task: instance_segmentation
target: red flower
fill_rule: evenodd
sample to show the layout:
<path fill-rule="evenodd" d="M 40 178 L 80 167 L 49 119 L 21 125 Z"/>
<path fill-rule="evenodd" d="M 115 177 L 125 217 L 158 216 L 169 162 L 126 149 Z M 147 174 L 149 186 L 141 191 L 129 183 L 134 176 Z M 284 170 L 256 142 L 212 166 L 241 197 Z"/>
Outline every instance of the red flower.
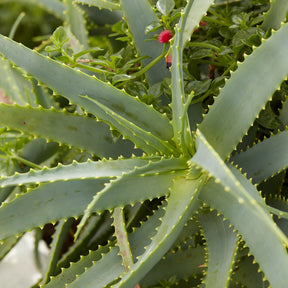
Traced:
<path fill-rule="evenodd" d="M 171 31 L 169 30 L 165 30 L 161 32 L 158 38 L 158 41 L 161 43 L 165 43 L 169 42 L 169 41 L 172 37 L 173 35 Z"/>

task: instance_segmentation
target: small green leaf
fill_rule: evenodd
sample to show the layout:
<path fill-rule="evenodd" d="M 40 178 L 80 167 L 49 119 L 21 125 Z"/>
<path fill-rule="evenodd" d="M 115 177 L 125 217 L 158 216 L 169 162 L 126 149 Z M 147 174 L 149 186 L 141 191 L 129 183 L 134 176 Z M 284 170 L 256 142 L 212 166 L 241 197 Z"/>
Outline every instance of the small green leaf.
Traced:
<path fill-rule="evenodd" d="M 175 4 L 174 0 L 158 0 L 156 6 L 159 11 L 160 12 L 164 15 L 167 16 L 173 9 L 175 5 Z"/>
<path fill-rule="evenodd" d="M 61 26 L 56 29 L 51 37 L 52 42 L 57 46 L 55 47 L 62 47 L 69 39 L 69 38 L 64 28 L 64 27 Z"/>
<path fill-rule="evenodd" d="M 53 45 L 50 45 L 45 47 L 45 51 L 49 53 L 60 51 L 60 48 L 57 47 Z"/>
<path fill-rule="evenodd" d="M 145 30 L 145 34 L 147 34 L 151 32 L 153 32 L 157 30 L 161 27 L 161 23 L 158 21 L 153 21 L 152 23 L 147 26 L 146 26 Z"/>

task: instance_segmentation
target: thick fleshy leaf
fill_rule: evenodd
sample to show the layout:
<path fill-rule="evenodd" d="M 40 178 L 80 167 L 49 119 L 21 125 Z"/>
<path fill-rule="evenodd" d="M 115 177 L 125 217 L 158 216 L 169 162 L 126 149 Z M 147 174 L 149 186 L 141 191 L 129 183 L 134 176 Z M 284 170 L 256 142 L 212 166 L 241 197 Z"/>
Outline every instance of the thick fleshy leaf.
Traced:
<path fill-rule="evenodd" d="M 89 47 L 88 42 L 88 38 L 87 31 L 85 26 L 85 22 L 84 13 L 76 4 L 73 0 L 64 0 L 63 3 L 64 3 L 66 8 L 65 12 L 66 20 L 66 26 L 68 26 L 72 34 L 73 34 L 83 47 L 87 49 Z"/>
<path fill-rule="evenodd" d="M 230 154 L 247 131 L 262 108 L 263 108 L 274 92 L 285 78 L 288 72 L 288 55 L 285 48 L 288 44 L 288 25 L 283 25 L 279 30 L 274 33 L 268 40 L 264 40 L 262 44 L 250 55 L 245 57 L 244 63 L 239 63 L 238 69 L 232 75 L 229 80 L 221 90 L 214 103 L 200 125 L 199 128 L 215 151 L 224 159 Z M 271 67 L 277 67 L 277 69 L 273 69 L 273 73 L 271 73 Z M 237 118 L 237 122 L 233 121 Z"/>
<path fill-rule="evenodd" d="M 91 113 L 119 130 L 123 135 L 131 140 L 142 149 L 151 152 L 151 147 L 148 139 L 158 137 L 163 140 L 171 140 L 173 133 L 172 128 L 167 117 L 161 114 L 149 106 L 143 103 L 139 100 L 112 86 L 86 74 L 48 58 L 21 45 L 4 36 L 0 35 L 0 52 L 7 58 L 19 66 L 42 82 L 43 82 L 70 101 L 81 106 Z M 145 141 L 137 135 L 137 131 L 132 130 L 116 120 L 112 115 L 118 115 L 127 121 L 129 121 L 135 125 L 136 130 L 140 130 L 144 132 L 146 137 Z M 100 107 L 94 102 L 89 100 L 89 98 L 99 102 L 102 106 Z M 103 110 L 103 105 L 108 108 Z M 39 69 L 39 67 L 45 67 L 45 69 Z"/>
<path fill-rule="evenodd" d="M 288 258 L 285 247 L 288 243 L 287 238 L 275 224 L 271 217 L 259 202 L 257 195 L 252 194 L 254 187 L 248 189 L 249 181 L 242 178 L 240 182 L 226 165 L 221 158 L 208 143 L 198 130 L 198 149 L 196 155 L 190 160 L 209 172 L 216 180 L 210 179 L 203 188 L 199 197 L 203 201 L 224 215 L 239 232 L 257 261 L 264 272 L 272 287 L 278 288 L 283 287 L 288 280 L 288 276 L 286 272 L 288 268 Z M 274 261 L 280 264 L 281 269 L 277 269 L 277 272 L 273 270 L 274 265 Z"/>
<path fill-rule="evenodd" d="M 169 171 L 169 165 L 164 166 L 170 161 L 161 161 L 163 173 L 156 174 L 158 170 L 153 171 L 153 167 L 144 174 L 123 174 L 120 178 L 127 179 L 125 175 L 129 175 L 132 177 L 127 177 L 129 181 L 120 181 L 115 185 L 109 183 L 110 189 L 105 188 L 110 178 L 91 179 L 62 181 L 42 184 L 38 187 L 25 193 L 25 194 L 17 196 L 15 200 L 1 206 L 0 213 L 0 240 L 51 222 L 55 222 L 60 219 L 72 217 L 76 218 L 83 214 L 90 201 L 93 205 L 89 212 L 99 212 L 117 207 L 123 207 L 129 204 L 133 204 L 169 194 L 169 189 L 173 184 L 173 180 L 179 176 L 184 176 L 183 164 L 175 158 L 175 170 L 164 173 L 165 169 Z M 94 201 L 94 194 L 98 201 Z M 173 168 L 173 159 L 171 162 Z"/>
<path fill-rule="evenodd" d="M 206 275 L 204 282 L 206 287 L 220 288 L 229 287 L 229 281 L 231 277 L 232 266 L 233 266 L 236 253 L 238 238 L 232 227 L 229 227 L 230 223 L 222 217 L 217 215 L 216 211 L 206 211 L 204 209 L 199 213 L 198 217 L 204 231 L 204 235 L 207 245 L 208 255 L 208 259 Z"/>
<path fill-rule="evenodd" d="M 205 178 L 203 176 L 194 180 L 185 179 L 181 177 L 175 180 L 174 186 L 172 187 L 166 211 L 156 235 L 153 238 L 151 244 L 146 247 L 145 253 L 140 256 L 135 264 L 131 266 L 129 272 L 123 275 L 121 281 L 112 287 L 133 287 L 139 280 L 143 278 L 148 271 L 156 264 L 167 251 L 176 239 L 188 219 L 199 208 L 199 204 L 197 197 L 200 191 Z"/>
<path fill-rule="evenodd" d="M 63 3 L 61 1 L 57 0 L 13 0 L 13 2 L 23 3 L 28 4 L 33 4 L 37 5 L 42 8 L 52 13 L 56 16 L 62 19 L 64 18 L 64 13 L 65 7 Z M 0 4 L 9 3 L 11 3 L 11 0 L 0 0 Z"/>
<path fill-rule="evenodd" d="M 171 104 L 173 116 L 172 123 L 174 131 L 174 140 L 184 153 L 188 153 L 187 149 L 192 150 L 191 135 L 189 125 L 189 121 L 187 115 L 187 111 L 185 111 L 185 106 L 187 99 L 185 99 L 183 76 L 183 65 L 182 61 L 183 55 L 183 50 L 186 44 L 189 40 L 193 31 L 197 26 L 209 7 L 214 2 L 211 0 L 190 0 L 186 5 L 183 15 L 176 29 L 175 36 L 172 47 L 172 68 L 171 72 L 172 80 L 172 104 Z"/>
<path fill-rule="evenodd" d="M 0 87 L 3 94 L 2 102 L 7 104 L 16 103 L 19 105 L 27 105 L 28 102 L 32 106 L 36 106 L 35 96 L 33 92 L 33 83 L 30 78 L 29 80 L 21 73 L 23 73 L 20 69 L 16 69 L 11 67 L 11 63 L 7 60 L 0 57 L 0 71 L 1 75 L 0 82 Z M 25 91 L 25 93 L 22 92 Z"/>
<path fill-rule="evenodd" d="M 118 247 L 111 248 L 116 244 L 113 242 L 95 251 L 90 252 L 87 256 L 83 256 L 77 263 L 73 263 L 69 268 L 63 270 L 63 272 L 58 276 L 54 278 L 47 284 L 40 288 L 64 288 L 71 283 L 68 287 L 79 288 L 85 287 L 102 288 L 110 282 L 117 279 L 121 274 L 125 272 L 124 266 L 122 266 L 122 259 L 118 254 L 119 250 Z M 148 218 L 148 221 L 142 223 L 141 227 L 136 229 L 129 236 L 129 240 L 133 254 L 137 256 L 142 253 L 143 247 L 149 244 L 152 236 L 156 233 L 155 229 L 159 226 L 160 222 L 159 218 L 164 214 L 163 208 L 161 208 Z M 107 268 L 107 262 L 113 262 L 113 271 Z M 110 273 L 106 278 L 102 277 L 102 271 L 106 271 L 107 269 Z"/>
<path fill-rule="evenodd" d="M 60 165 L 54 168 L 44 168 L 41 170 L 31 170 L 27 173 L 16 174 L 12 176 L 8 177 L 4 177 L 0 178 L 0 187 L 5 187 L 15 185 L 22 185 L 36 183 L 51 182 L 67 180 L 87 179 L 91 178 L 95 179 L 100 178 L 112 178 L 116 177 L 133 170 L 137 167 L 145 166 L 150 162 L 160 160 L 159 158 L 152 158 L 154 157 L 146 159 L 144 158 L 124 159 L 114 160 L 90 161 L 82 163 L 73 162 L 72 164 L 68 165 Z"/>
<path fill-rule="evenodd" d="M 1 112 L 0 124 L 11 129 L 16 129 L 22 132 L 62 143 L 78 147 L 89 151 L 101 157 L 107 157 L 116 158 L 122 155 L 127 157 L 136 152 L 133 144 L 128 140 L 124 140 L 121 138 L 116 141 L 113 138 L 111 134 L 110 128 L 107 124 L 88 117 L 57 111 L 53 109 L 34 108 L 27 106 L 26 107 L 10 105 L 0 104 L 0 114 Z"/>
<path fill-rule="evenodd" d="M 144 278 L 140 283 L 144 287 L 155 285 L 159 284 L 159 281 L 164 281 L 171 278 L 171 277 L 176 276 L 177 281 L 182 279 L 186 279 L 192 275 L 201 274 L 203 268 L 199 267 L 205 262 L 205 249 L 202 245 L 197 247 L 190 247 L 184 250 L 179 250 L 176 252 L 167 253 L 151 270 Z M 174 264 L 177 263 L 177 265 Z"/>
<path fill-rule="evenodd" d="M 48 256 L 47 263 L 48 264 L 43 274 L 44 276 L 42 282 L 44 284 L 48 282 L 51 276 L 54 276 L 56 271 L 56 265 L 61 255 L 62 248 L 64 243 L 67 238 L 67 234 L 68 234 L 74 219 L 73 218 L 69 218 L 69 219 L 60 220 L 56 227 L 56 231 L 53 235 L 53 239 L 50 248 Z"/>
<path fill-rule="evenodd" d="M 86 208 L 83 218 L 82 218 L 77 230 L 76 237 L 84 225 L 86 221 L 91 214 L 95 207 L 104 205 L 108 209 L 119 206 L 114 202 L 122 193 L 127 196 L 130 195 L 131 203 L 140 202 L 144 200 L 162 196 L 160 193 L 158 196 L 157 186 L 157 182 L 161 183 L 163 180 L 163 185 L 166 178 L 166 188 L 167 190 L 172 186 L 172 182 L 167 180 L 170 179 L 176 178 L 179 173 L 183 175 L 185 173 L 186 161 L 183 159 L 172 158 L 170 159 L 162 159 L 156 162 L 150 162 L 146 165 L 141 167 L 135 167 L 135 169 L 123 174 L 110 182 L 100 193 L 95 195 L 93 199 Z M 149 180 L 150 181 L 148 190 L 147 186 Z M 136 194 L 140 197 L 135 198 Z M 145 197 L 143 199 L 140 195 Z M 134 193 L 136 189 L 137 193 Z M 170 177 L 174 175 L 174 177 Z"/>
<path fill-rule="evenodd" d="M 113 10 L 119 10 L 121 9 L 119 4 L 117 4 L 117 3 L 105 0 L 76 0 L 73 2 L 75 2 L 87 5 L 95 6 L 99 8 L 100 9 L 108 9 L 112 11 Z"/>
<path fill-rule="evenodd" d="M 243 152 L 231 157 L 231 161 L 236 165 L 243 169 L 242 171 L 247 174 L 247 178 L 252 178 L 253 183 L 259 183 L 264 180 L 283 170 L 287 168 L 288 164 L 288 149 L 287 145 L 288 137 L 288 131 L 283 131 L 263 141 L 258 143 L 247 150 Z"/>
<path fill-rule="evenodd" d="M 282 23 L 285 19 L 287 15 L 288 9 L 288 2 L 285 0 L 272 0 L 274 1 L 270 1 L 271 5 L 269 10 L 267 14 L 265 15 L 264 20 L 261 26 L 262 29 L 267 30 L 270 28 L 276 30 L 280 28 Z"/>
<path fill-rule="evenodd" d="M 138 51 L 140 56 L 150 56 L 142 61 L 145 67 L 150 61 L 156 58 L 161 54 L 163 49 L 163 45 L 156 40 L 151 41 L 147 41 L 150 37 L 155 36 L 157 32 L 152 32 L 147 35 L 145 33 L 145 28 L 152 23 L 160 23 L 158 18 L 155 14 L 153 10 L 148 1 L 136 0 L 120 0 L 122 10 L 123 8 L 123 13 L 128 24 L 130 30 L 133 36 L 133 40 Z M 164 59 L 158 63 L 151 68 L 146 72 L 147 81 L 152 85 L 153 84 L 163 81 L 165 77 L 169 77 L 169 72 L 166 68 L 165 59 Z"/>

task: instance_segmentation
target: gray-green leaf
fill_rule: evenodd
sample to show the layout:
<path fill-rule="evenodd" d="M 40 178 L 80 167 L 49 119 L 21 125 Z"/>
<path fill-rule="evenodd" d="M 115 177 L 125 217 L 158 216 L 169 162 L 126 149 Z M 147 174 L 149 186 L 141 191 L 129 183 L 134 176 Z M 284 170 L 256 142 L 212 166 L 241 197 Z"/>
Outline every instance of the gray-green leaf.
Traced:
<path fill-rule="evenodd" d="M 173 9 L 175 5 L 175 4 L 174 0 L 158 0 L 156 6 L 157 8 L 163 15 L 167 16 Z"/>

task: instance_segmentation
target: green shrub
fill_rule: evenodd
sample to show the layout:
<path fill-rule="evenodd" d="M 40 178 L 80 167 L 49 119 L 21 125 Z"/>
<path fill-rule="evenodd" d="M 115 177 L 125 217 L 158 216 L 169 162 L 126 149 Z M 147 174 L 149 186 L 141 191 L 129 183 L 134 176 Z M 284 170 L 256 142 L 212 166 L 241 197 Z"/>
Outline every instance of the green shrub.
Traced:
<path fill-rule="evenodd" d="M 26 231 L 35 230 L 36 239 L 41 238 L 47 224 L 52 222 L 55 226 L 47 267 L 42 268 L 42 280 L 33 287 L 53 288 L 114 287 L 262 287 L 285 288 L 288 282 L 287 229 L 286 173 L 288 149 L 287 115 L 288 27 L 285 23 L 288 1 L 274 0 L 270 6 L 267 0 L 235 1 L 191 0 L 187 1 L 106 0 L 51 1 L 32 1 L 53 13 L 63 21 L 50 38 L 32 50 L 4 36 L 0 36 L 1 70 L 0 89 L 1 159 L 0 258 L 4 257 Z M 165 40 L 158 41 L 159 32 L 169 30 L 172 34 Z"/>

